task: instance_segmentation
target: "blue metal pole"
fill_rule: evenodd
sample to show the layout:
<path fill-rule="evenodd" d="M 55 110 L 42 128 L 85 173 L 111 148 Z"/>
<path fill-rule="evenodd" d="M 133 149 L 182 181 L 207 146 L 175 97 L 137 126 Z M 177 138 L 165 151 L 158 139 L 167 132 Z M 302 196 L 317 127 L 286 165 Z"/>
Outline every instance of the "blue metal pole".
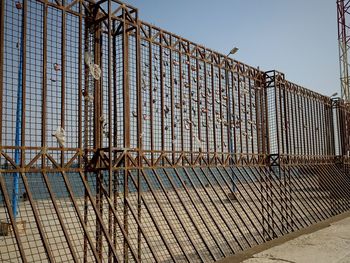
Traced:
<path fill-rule="evenodd" d="M 16 148 L 15 151 L 15 162 L 18 166 L 20 163 L 20 151 L 19 147 L 21 146 L 21 138 L 22 116 L 22 82 L 23 74 L 22 70 L 23 58 L 23 25 L 22 23 L 22 28 L 20 44 L 20 58 L 18 70 L 18 80 L 17 101 L 16 120 L 15 143 Z M 15 218 L 15 220 L 18 214 L 18 206 L 19 184 L 19 174 L 20 173 L 16 172 L 13 177 L 13 184 L 12 205 L 13 213 Z"/>

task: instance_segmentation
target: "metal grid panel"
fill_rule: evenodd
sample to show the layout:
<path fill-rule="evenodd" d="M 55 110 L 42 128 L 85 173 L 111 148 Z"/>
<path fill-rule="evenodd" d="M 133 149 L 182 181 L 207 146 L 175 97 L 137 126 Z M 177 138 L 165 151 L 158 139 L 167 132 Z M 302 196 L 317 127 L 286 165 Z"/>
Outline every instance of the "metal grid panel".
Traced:
<path fill-rule="evenodd" d="M 264 72 L 139 20 L 137 9 L 115 0 L 95 2 L 89 1 L 63 1 L 26 0 L 19 2 L 1 1 L 1 41 L 0 88 L 1 94 L 0 211 L 1 226 L 0 245 L 0 260 L 31 262 L 45 261 L 124 262 L 211 262 L 297 230 L 349 210 L 349 105 L 340 100 L 333 100 L 287 81 L 282 73 L 275 71 Z M 63 145 L 53 134 L 63 128 L 66 136 Z M 101 77 L 93 77 L 90 67 L 101 68 Z"/>

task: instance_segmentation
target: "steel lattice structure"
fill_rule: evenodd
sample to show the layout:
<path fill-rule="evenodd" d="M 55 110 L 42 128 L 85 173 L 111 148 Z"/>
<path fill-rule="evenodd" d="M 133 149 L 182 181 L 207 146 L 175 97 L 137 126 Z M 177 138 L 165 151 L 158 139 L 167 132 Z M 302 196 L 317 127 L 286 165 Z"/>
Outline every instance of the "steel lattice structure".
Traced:
<path fill-rule="evenodd" d="M 349 71 L 349 51 L 350 47 L 349 42 L 350 38 L 349 33 L 349 20 L 350 10 L 349 12 L 350 5 L 350 1 L 346 0 L 337 0 L 337 7 L 338 27 L 338 31 L 339 53 L 340 71 L 341 93 L 342 99 L 347 100 L 345 101 L 350 101 L 350 92 Z"/>
<path fill-rule="evenodd" d="M 0 78 L 0 185 L 0 261 L 25 262 L 208 262 L 220 259 L 348 211 L 350 207 L 349 150 L 350 105 L 341 100 L 334 100 L 285 80 L 284 74 L 277 71 L 264 72 L 140 20 L 137 9 L 116 0 L 49 0 L 24 0 L 23 2 L 1 1 Z"/>

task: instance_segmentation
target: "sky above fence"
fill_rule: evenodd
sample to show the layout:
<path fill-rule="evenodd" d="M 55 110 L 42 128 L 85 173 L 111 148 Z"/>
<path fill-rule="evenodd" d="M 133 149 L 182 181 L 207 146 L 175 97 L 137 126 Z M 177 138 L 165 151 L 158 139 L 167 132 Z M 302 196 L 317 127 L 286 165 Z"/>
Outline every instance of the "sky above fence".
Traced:
<path fill-rule="evenodd" d="M 291 1 L 271 0 L 222 0 L 218 1 L 198 0 L 149 0 L 145 1 L 137 0 L 127 0 L 126 2 L 133 5 L 139 9 L 139 14 L 141 19 L 154 24 L 164 29 L 182 36 L 190 40 L 223 53 L 228 53 L 232 47 L 236 45 L 240 49 L 234 58 L 253 66 L 258 66 L 263 70 L 275 69 L 284 72 L 289 80 L 313 90 L 329 96 L 336 92 L 340 93 L 337 33 L 336 0 L 295 0 Z"/>

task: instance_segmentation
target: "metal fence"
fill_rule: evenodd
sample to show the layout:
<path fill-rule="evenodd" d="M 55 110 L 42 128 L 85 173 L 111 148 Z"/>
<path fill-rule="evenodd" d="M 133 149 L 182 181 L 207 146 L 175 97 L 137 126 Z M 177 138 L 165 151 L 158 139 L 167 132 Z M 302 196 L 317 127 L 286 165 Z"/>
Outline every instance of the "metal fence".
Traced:
<path fill-rule="evenodd" d="M 350 106 L 343 101 L 323 96 L 285 80 L 284 74 L 276 71 L 264 72 L 139 20 L 137 9 L 115 0 L 25 0 L 21 1 L 1 1 L 0 100 L 0 261 L 5 262 L 126 262 L 130 261 L 161 262 L 208 262 L 217 260 L 350 210 L 349 152 Z"/>

